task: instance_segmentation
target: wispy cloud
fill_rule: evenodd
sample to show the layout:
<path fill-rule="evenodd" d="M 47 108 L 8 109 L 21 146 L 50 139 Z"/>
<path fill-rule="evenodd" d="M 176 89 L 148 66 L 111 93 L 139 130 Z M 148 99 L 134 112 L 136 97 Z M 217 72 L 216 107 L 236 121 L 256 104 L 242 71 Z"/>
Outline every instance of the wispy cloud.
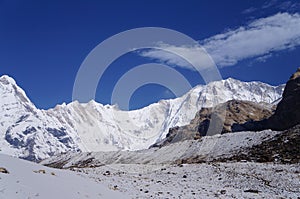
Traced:
<path fill-rule="evenodd" d="M 294 1 L 286 1 L 274 0 L 270 0 L 265 2 L 260 6 L 256 7 L 252 7 L 248 8 L 241 12 L 242 14 L 246 14 L 261 13 L 261 14 L 266 12 L 267 10 L 271 11 L 280 12 L 299 12 L 300 10 L 300 2 Z"/>
<path fill-rule="evenodd" d="M 175 66 L 191 70 L 195 70 L 195 68 L 190 64 L 192 63 L 203 68 L 207 67 L 210 63 L 208 59 L 207 55 L 204 50 L 199 46 L 201 45 L 195 46 L 175 46 L 164 44 L 159 44 L 159 46 L 158 47 L 163 50 L 159 50 L 155 49 L 139 51 L 139 55 L 145 57 L 150 58 L 157 61 L 173 66 Z M 187 61 L 187 60 L 191 62 L 187 62 Z M 184 57 L 185 59 L 181 58 Z"/>
<path fill-rule="evenodd" d="M 248 8 L 243 11 L 242 10 L 242 14 L 249 14 L 254 12 L 258 9 L 254 7 L 249 7 L 251 8 Z"/>
<path fill-rule="evenodd" d="M 298 1 L 299 2 L 289 1 L 285 1 L 281 3 L 281 5 L 280 3 L 278 7 L 279 9 L 287 11 L 292 12 L 300 11 L 300 2 Z"/>
<path fill-rule="evenodd" d="M 206 49 L 206 50 L 211 56 L 219 67 L 231 66 L 242 60 L 250 58 L 254 58 L 260 61 L 265 61 L 267 58 L 271 57 L 273 53 L 288 49 L 292 49 L 300 45 L 300 14 L 279 13 L 269 17 L 257 19 L 246 25 L 233 30 L 229 30 L 221 34 L 216 35 L 202 41 L 199 41 L 200 45 Z M 140 52 L 140 55 L 146 57 L 182 67 L 192 69 L 184 60 L 173 54 L 158 50 L 151 50 Z M 198 46 L 193 47 L 162 45 L 160 47 L 165 50 L 178 51 L 186 57 L 195 61 L 200 62 L 203 60 L 196 54 Z"/>
<path fill-rule="evenodd" d="M 269 8 L 275 6 L 278 2 L 278 0 L 269 0 L 271 1 L 266 1 L 262 6 L 263 9 Z"/>

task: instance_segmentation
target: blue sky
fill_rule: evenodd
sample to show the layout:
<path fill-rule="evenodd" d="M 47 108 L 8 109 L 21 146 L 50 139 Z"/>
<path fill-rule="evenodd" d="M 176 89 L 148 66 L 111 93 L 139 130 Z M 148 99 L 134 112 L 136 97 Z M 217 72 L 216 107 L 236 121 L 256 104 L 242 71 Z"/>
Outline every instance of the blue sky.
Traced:
<path fill-rule="evenodd" d="M 104 40 L 120 32 L 139 27 L 160 27 L 172 29 L 183 33 L 198 41 L 213 57 L 220 71 L 223 78 L 231 77 L 245 81 L 259 80 L 273 85 L 285 83 L 288 78 L 300 65 L 300 15 L 300 1 L 281 1 L 277 0 L 265 1 L 254 0 L 204 1 L 155 1 L 65 1 L 37 1 L 0 0 L 0 75 L 5 74 L 12 76 L 39 108 L 49 108 L 64 102 L 71 103 L 73 84 L 79 67 L 91 50 Z M 96 101 L 105 104 L 110 103 L 112 90 L 120 77 L 130 69 L 140 64 L 155 62 L 169 64 L 185 76 L 193 86 L 204 83 L 201 77 L 175 57 L 169 56 L 163 52 L 148 49 L 142 52 L 129 53 L 116 60 L 107 70 L 100 81 L 97 92 Z M 136 109 L 159 100 L 175 97 L 168 89 L 157 85 L 147 85 L 138 89 L 131 98 L 130 109 Z M 179 49 L 188 55 L 193 52 L 192 48 Z"/>

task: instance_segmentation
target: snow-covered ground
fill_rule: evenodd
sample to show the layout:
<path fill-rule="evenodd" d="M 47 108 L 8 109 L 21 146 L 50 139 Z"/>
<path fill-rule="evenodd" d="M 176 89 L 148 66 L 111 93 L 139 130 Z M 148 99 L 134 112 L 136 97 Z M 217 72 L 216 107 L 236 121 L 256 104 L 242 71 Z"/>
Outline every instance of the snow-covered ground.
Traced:
<path fill-rule="evenodd" d="M 186 165 L 155 165 L 119 164 L 94 168 L 73 169 L 86 177 L 91 178 L 107 186 L 107 187 L 116 189 L 126 193 L 132 198 L 184 198 L 188 199 L 197 198 L 265 198 L 269 199 L 276 198 L 296 198 L 300 196 L 300 165 L 286 165 L 259 163 L 244 163 L 209 163 Z"/>
<path fill-rule="evenodd" d="M 222 163 L 180 164 L 117 164 L 100 166 L 95 168 L 71 168 L 72 171 L 55 169 L 43 166 L 8 156 L 4 155 L 0 155 L 0 167 L 6 168 L 9 173 L 0 173 L 0 199 L 31 199 L 35 198 L 48 199 L 64 199 L 69 198 L 76 199 L 89 198 L 93 199 L 100 198 L 106 198 L 110 199 L 119 198 L 180 198 L 184 199 L 201 198 L 265 198 L 269 199 L 278 198 L 293 198 L 297 199 L 300 195 L 300 164 L 287 165 L 268 163 L 252 163 L 248 162 Z"/>
<path fill-rule="evenodd" d="M 98 183 L 91 179 L 85 178 L 71 171 L 54 169 L 23 160 L 0 154 L 0 167 L 5 168 L 9 173 L 0 173 L 0 199 L 31 199 L 35 198 L 46 199 L 80 199 L 87 198 L 91 199 L 104 198 L 128 198 L 125 193 L 121 193 L 117 190 L 110 189 L 105 185 Z"/>

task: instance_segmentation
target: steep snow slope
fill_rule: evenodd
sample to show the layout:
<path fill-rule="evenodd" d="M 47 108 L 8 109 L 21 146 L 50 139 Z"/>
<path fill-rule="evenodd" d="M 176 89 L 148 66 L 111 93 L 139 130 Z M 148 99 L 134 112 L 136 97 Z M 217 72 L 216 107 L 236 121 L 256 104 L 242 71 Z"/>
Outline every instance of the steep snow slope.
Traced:
<path fill-rule="evenodd" d="M 0 147 L 1 153 L 9 154 L 25 158 L 30 160 L 34 160 L 46 158 L 50 155 L 68 151 L 74 151 L 79 149 L 76 141 L 76 137 L 70 137 L 74 134 L 67 133 L 63 125 L 54 117 L 49 117 L 45 112 L 38 109 L 32 104 L 22 89 L 18 87 L 15 81 L 11 78 L 7 76 L 2 76 L 0 79 Z"/>
<path fill-rule="evenodd" d="M 232 99 L 245 100 L 256 102 L 266 102 L 271 103 L 281 97 L 284 85 L 275 87 L 259 82 L 242 82 L 231 78 L 206 85 L 200 85 L 194 88 L 182 97 L 170 100 L 163 100 L 157 103 L 152 104 L 142 109 L 127 112 L 120 110 L 114 106 L 100 104 L 94 101 L 84 104 L 79 103 L 75 101 L 69 104 L 63 104 L 49 110 L 39 110 L 31 103 L 22 90 L 18 87 L 13 79 L 7 76 L 0 77 L 0 107 L 1 111 L 0 128 L 0 145 L 2 152 L 19 156 L 27 159 L 36 160 L 43 159 L 55 154 L 70 151 L 93 151 L 130 150 L 145 149 L 157 141 L 165 138 L 169 128 L 188 124 L 194 117 L 197 111 L 202 107 L 209 107 Z"/>
<path fill-rule="evenodd" d="M 81 177 L 70 171 L 49 168 L 27 161 L 0 154 L 0 166 L 6 169 L 9 173 L 0 173 L 0 198 L 5 199 L 17 199 L 32 198 L 51 199 L 56 198 L 60 199 L 65 198 L 79 199 L 86 198 L 127 198 L 125 194 L 117 191 L 110 190 L 106 186 L 99 184 L 92 180 Z"/>

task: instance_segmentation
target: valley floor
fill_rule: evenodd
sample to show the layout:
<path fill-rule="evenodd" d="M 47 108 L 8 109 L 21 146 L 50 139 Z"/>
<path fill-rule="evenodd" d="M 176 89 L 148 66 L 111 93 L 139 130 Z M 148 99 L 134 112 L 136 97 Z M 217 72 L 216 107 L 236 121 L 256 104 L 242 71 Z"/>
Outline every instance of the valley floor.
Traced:
<path fill-rule="evenodd" d="M 89 168 L 54 169 L 30 162 L 4 155 L 0 155 L 0 199 L 49 198 L 79 198 L 171 198 L 184 198 L 188 199 L 195 198 L 265 198 L 269 199 L 276 198 L 286 198 L 299 199 L 300 195 L 300 164 L 284 164 L 264 163 L 242 162 L 225 162 L 221 163 L 217 162 L 196 164 L 180 164 L 176 165 L 166 164 L 112 164 Z"/>
<path fill-rule="evenodd" d="M 300 164 L 287 165 L 268 163 L 254 163 L 244 162 L 242 163 L 214 163 L 190 164 L 169 166 L 163 165 L 159 166 L 155 165 L 121 164 L 93 168 L 71 169 L 88 178 L 91 178 L 117 192 L 119 191 L 124 193 L 132 198 L 228 198 L 265 198 L 269 199 L 274 198 L 300 198 Z"/>
<path fill-rule="evenodd" d="M 52 198 L 62 199 L 69 198 L 75 199 L 90 198 L 107 198 L 111 199 L 118 198 L 156 198 L 185 199 L 230 198 L 255 198 L 278 199 L 283 198 L 300 199 L 299 128 L 298 126 L 288 131 L 278 132 L 268 130 L 259 132 L 244 132 L 229 134 L 210 136 L 205 137 L 199 140 L 190 140 L 176 143 L 160 148 L 153 148 L 141 151 L 126 151 L 60 154 L 45 160 L 38 164 L 0 154 L 0 199 L 10 199 L 39 198 L 43 199 Z M 262 161 L 269 161 L 269 163 L 257 163 Z M 198 163 L 196 164 L 180 164 L 182 163 Z M 42 166 L 47 165 L 58 169 Z"/>

